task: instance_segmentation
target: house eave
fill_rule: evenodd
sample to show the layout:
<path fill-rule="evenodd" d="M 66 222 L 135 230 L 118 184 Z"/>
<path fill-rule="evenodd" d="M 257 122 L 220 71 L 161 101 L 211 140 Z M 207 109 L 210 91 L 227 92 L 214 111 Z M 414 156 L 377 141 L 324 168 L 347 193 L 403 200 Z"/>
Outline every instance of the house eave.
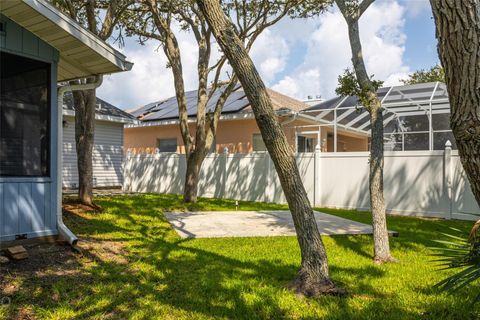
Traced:
<path fill-rule="evenodd" d="M 96 120 L 103 121 L 126 124 L 124 125 L 134 124 L 138 122 L 138 120 L 115 116 L 97 114 L 96 113 L 95 118 Z M 63 116 L 75 117 L 75 112 L 72 110 L 65 110 L 64 108 L 63 112 Z"/>
<path fill-rule="evenodd" d="M 139 120 L 139 122 L 135 124 L 130 124 L 125 126 L 125 128 L 132 128 L 147 127 L 167 125 L 172 125 L 179 124 L 179 119 L 164 119 L 166 120 L 148 121 L 143 121 Z M 239 120 L 254 119 L 253 111 L 242 111 L 244 112 L 228 113 L 220 115 L 220 120 L 223 121 Z M 283 109 L 285 110 L 276 110 L 277 116 L 292 116 L 295 112 L 291 110 Z M 196 123 L 196 117 L 192 117 L 188 119 L 188 123 Z"/>
<path fill-rule="evenodd" d="M 13 21 L 59 51 L 58 81 L 66 81 L 96 75 L 108 74 L 130 70 L 134 64 L 126 60 L 125 56 L 107 44 L 95 35 L 82 27 L 72 19 L 45 1 L 41 0 L 0 0 L 1 14 Z"/>

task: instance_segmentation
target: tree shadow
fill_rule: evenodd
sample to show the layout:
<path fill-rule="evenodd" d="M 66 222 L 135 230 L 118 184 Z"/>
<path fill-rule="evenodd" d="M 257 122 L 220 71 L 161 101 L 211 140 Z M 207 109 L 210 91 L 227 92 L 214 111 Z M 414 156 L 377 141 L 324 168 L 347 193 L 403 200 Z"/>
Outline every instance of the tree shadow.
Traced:
<path fill-rule="evenodd" d="M 364 263 L 366 257 L 360 256 L 357 263 L 346 265 L 334 255 L 330 268 L 334 281 L 346 287 L 350 293 L 348 298 L 322 297 L 315 299 L 301 299 L 285 290 L 285 286 L 296 274 L 300 259 L 300 254 L 295 237 L 271 238 L 230 238 L 217 240 L 207 239 L 188 240 L 179 238 L 169 225 L 162 213 L 162 205 L 170 206 L 178 200 L 173 199 L 163 202 L 163 196 L 132 196 L 124 197 L 98 198 L 99 203 L 108 210 L 101 214 L 88 214 L 66 215 L 65 219 L 69 227 L 82 238 L 104 244 L 101 250 L 89 250 L 83 255 L 64 260 L 50 259 L 52 265 L 58 265 L 62 273 L 50 270 L 48 266 L 36 266 L 26 278 L 14 265 L 8 266 L 8 273 L 13 276 L 19 288 L 12 296 L 13 303 L 9 314 L 13 317 L 21 307 L 31 308 L 42 317 L 86 319 L 93 318 L 195 318 L 262 319 L 293 318 L 318 319 L 382 319 L 386 317 L 393 319 L 418 318 L 418 311 L 397 302 L 398 296 L 375 287 L 374 282 L 382 280 L 389 271 L 382 267 Z M 331 237 L 354 250 L 361 250 L 361 241 L 352 244 L 357 237 Z M 464 302 L 459 299 L 447 305 L 457 311 L 451 313 L 452 320 L 461 313 L 458 308 Z M 444 308 L 439 307 L 421 306 L 433 315 L 439 315 Z M 120 245 L 122 250 L 116 250 L 114 245 Z"/>

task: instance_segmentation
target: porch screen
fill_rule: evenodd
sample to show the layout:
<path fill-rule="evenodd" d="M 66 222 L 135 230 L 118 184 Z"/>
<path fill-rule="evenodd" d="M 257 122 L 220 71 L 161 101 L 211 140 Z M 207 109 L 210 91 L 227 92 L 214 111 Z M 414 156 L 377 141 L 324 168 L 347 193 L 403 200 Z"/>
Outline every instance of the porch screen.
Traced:
<path fill-rule="evenodd" d="M 31 177 L 49 176 L 50 136 L 50 64 L 7 53 L 1 51 L 0 64 L 1 81 L 0 94 L 0 176 Z"/>

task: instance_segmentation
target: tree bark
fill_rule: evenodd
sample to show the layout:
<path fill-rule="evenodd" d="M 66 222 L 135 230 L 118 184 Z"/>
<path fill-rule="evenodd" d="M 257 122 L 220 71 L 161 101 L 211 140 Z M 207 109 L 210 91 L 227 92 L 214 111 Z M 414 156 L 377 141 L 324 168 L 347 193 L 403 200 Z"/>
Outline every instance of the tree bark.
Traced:
<path fill-rule="evenodd" d="M 451 114 L 450 123 L 457 144 L 460 157 L 463 167 L 468 177 L 476 201 L 480 206 L 480 2 L 476 0 L 430 0 L 435 21 L 439 56 L 445 72 L 445 76 L 450 103 Z"/>
<path fill-rule="evenodd" d="M 96 99 L 96 90 L 88 90 L 86 91 L 75 91 L 73 94 L 74 107 L 76 111 L 75 118 L 75 135 L 77 155 L 78 183 L 78 196 L 81 203 L 99 208 L 93 205 L 93 166 L 92 159 L 94 140 L 94 130 Z M 125 1 L 113 0 L 108 1 L 105 13 L 101 18 L 101 28 L 97 30 L 97 25 L 98 11 L 99 7 L 104 7 L 105 3 L 99 3 L 95 0 L 83 1 L 67 1 L 65 0 L 52 3 L 67 13 L 70 17 L 78 22 L 83 24 L 93 33 L 104 41 L 109 38 L 117 25 L 122 14 L 134 1 L 130 0 Z M 84 79 L 88 82 L 92 79 Z"/>
<path fill-rule="evenodd" d="M 78 195 L 80 202 L 86 205 L 93 206 L 93 168 L 92 163 L 94 139 L 95 121 L 96 90 L 88 90 L 84 91 L 73 91 L 73 93 L 75 104 L 75 135 L 77 158 L 77 165 L 79 181 L 78 191 Z"/>
<path fill-rule="evenodd" d="M 322 294 L 344 294 L 344 290 L 337 288 L 330 279 L 326 252 L 316 224 L 315 218 L 302 182 L 299 173 L 294 155 L 278 122 L 265 86 L 258 73 L 243 44 L 237 35 L 232 22 L 228 20 L 221 8 L 218 0 L 197 0 L 199 5 L 219 45 L 228 59 L 232 67 L 239 79 L 251 105 L 263 139 L 274 164 L 291 211 L 301 252 L 301 265 L 296 278 L 287 286 L 299 294 L 307 296 L 316 296 Z"/>
<path fill-rule="evenodd" d="M 369 167 L 369 180 L 370 202 L 372 214 L 372 219 L 374 246 L 374 260 L 377 264 L 396 260 L 391 256 L 390 251 L 385 207 L 383 181 L 384 159 L 384 146 L 383 137 L 384 133 L 383 124 L 383 110 L 380 102 L 377 96 L 376 89 L 367 73 L 364 61 L 359 31 L 359 19 L 363 13 L 374 0 L 364 0 L 356 7 L 352 7 L 352 4 L 346 3 L 345 0 L 336 0 L 337 4 L 344 17 L 347 24 L 352 56 L 352 62 L 355 72 L 357 80 L 363 94 L 360 98 L 364 106 L 370 115 L 371 129 L 371 143 Z"/>
<path fill-rule="evenodd" d="M 378 104 L 370 110 L 371 128 L 371 145 L 369 171 L 369 180 L 370 202 L 372 213 L 372 220 L 374 244 L 374 260 L 377 264 L 395 260 L 391 256 L 389 246 L 389 240 L 386 219 L 386 213 L 384 197 L 383 175 L 384 165 L 384 153 L 383 130 L 383 111 L 380 105 L 380 101 L 376 98 Z"/>
<path fill-rule="evenodd" d="M 197 203 L 198 184 L 200 171 L 206 152 L 201 152 L 197 151 L 187 155 L 186 175 L 184 189 L 184 202 L 189 203 Z"/>

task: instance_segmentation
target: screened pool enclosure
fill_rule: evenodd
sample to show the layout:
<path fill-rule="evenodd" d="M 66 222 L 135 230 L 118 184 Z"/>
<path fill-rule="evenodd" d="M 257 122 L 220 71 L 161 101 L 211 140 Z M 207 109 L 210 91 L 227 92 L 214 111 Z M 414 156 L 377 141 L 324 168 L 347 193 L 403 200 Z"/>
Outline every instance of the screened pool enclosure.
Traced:
<path fill-rule="evenodd" d="M 433 82 L 420 84 L 385 87 L 379 89 L 377 93 L 383 107 L 384 123 L 384 139 L 385 151 L 432 150 L 443 150 L 447 141 L 451 140 L 454 150 L 456 145 L 449 123 L 450 107 L 445 83 Z M 318 125 L 299 126 L 295 127 L 297 138 L 297 151 L 301 152 L 300 140 L 303 145 L 307 139 L 314 145 L 319 145 L 322 151 L 365 151 L 369 149 L 369 144 L 363 144 L 364 150 L 360 148 L 345 147 L 348 140 L 345 133 L 350 133 L 351 138 L 359 138 L 363 137 L 368 141 L 371 134 L 370 118 L 368 113 L 355 95 L 330 99 L 303 111 L 304 114 L 318 121 Z M 340 128 L 343 136 L 341 138 L 338 133 Z"/>

